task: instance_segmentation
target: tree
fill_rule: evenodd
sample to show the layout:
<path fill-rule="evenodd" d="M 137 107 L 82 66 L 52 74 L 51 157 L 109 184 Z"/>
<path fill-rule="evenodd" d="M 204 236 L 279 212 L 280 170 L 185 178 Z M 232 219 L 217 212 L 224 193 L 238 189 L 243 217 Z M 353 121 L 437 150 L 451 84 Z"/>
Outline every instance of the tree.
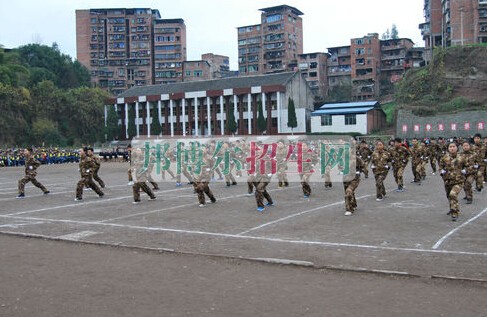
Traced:
<path fill-rule="evenodd" d="M 288 119 L 287 126 L 291 128 L 292 130 L 292 135 L 293 133 L 293 129 L 297 127 L 297 120 L 294 102 L 292 98 L 289 97 L 288 100 Z"/>
<path fill-rule="evenodd" d="M 257 125 L 259 130 L 262 134 L 266 131 L 267 127 L 267 122 L 265 118 L 263 112 L 263 108 L 262 103 L 259 99 L 258 104 L 258 114 Z"/>
<path fill-rule="evenodd" d="M 115 140 L 118 136 L 118 132 L 119 128 L 118 123 L 119 120 L 117 112 L 116 113 L 115 108 L 113 105 L 109 105 L 107 111 L 107 117 L 106 122 L 105 133 L 108 141 L 109 140 Z"/>
<path fill-rule="evenodd" d="M 398 33 L 397 27 L 396 24 L 393 24 L 391 29 L 390 38 L 393 39 L 397 39 L 399 38 Z"/>
<path fill-rule="evenodd" d="M 234 110 L 234 105 L 232 100 L 227 108 L 226 117 L 226 127 L 228 131 L 233 134 L 237 131 L 237 124 L 235 119 Z"/>
<path fill-rule="evenodd" d="M 128 139 L 130 139 L 134 138 L 137 134 L 136 135 L 135 116 L 135 106 L 131 107 L 130 106 L 128 113 L 128 123 L 127 127 Z"/>
<path fill-rule="evenodd" d="M 154 108 L 151 110 L 152 114 L 151 113 L 152 120 L 150 128 L 151 135 L 153 135 L 157 136 L 161 134 L 162 130 L 161 123 L 160 124 L 158 109 L 156 108 Z"/>

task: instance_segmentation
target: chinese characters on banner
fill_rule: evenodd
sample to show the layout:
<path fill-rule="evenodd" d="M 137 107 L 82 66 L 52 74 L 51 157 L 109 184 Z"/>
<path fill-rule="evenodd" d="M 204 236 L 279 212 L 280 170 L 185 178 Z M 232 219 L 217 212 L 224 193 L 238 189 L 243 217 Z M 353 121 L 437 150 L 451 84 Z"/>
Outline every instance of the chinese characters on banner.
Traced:
<path fill-rule="evenodd" d="M 246 175 L 266 175 L 271 177 L 284 170 L 290 181 L 300 182 L 303 174 L 315 174 L 316 181 L 325 180 L 325 174 L 336 181 L 352 180 L 355 175 L 355 143 L 350 136 L 333 139 L 321 139 L 308 136 L 262 136 L 260 137 L 198 138 L 131 140 L 133 149 L 131 163 L 132 174 L 136 178 L 143 174 L 146 179 L 151 178 L 155 181 L 165 181 L 165 171 L 170 171 L 177 175 L 184 175 L 188 180 L 203 175 L 216 173 L 224 175 L 244 171 Z"/>
<path fill-rule="evenodd" d="M 463 127 L 462 131 L 469 131 L 473 129 L 479 131 L 483 131 L 485 128 L 485 122 L 479 122 L 475 123 L 467 122 L 461 123 L 449 123 L 449 131 L 454 132 L 458 131 L 458 129 Z M 421 130 L 421 124 L 413 124 L 412 126 L 414 133 L 419 133 Z M 433 125 L 428 123 L 423 126 L 426 132 L 433 132 Z M 438 131 L 445 132 L 445 123 L 438 123 Z M 403 124 L 401 127 L 402 133 L 405 134 L 407 133 L 409 128 L 407 124 Z"/>

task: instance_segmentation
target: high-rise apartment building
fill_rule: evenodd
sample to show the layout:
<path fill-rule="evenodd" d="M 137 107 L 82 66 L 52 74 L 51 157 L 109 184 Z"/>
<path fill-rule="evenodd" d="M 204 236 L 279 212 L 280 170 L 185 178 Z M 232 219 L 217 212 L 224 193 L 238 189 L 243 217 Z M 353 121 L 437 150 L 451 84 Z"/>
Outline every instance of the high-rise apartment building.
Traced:
<path fill-rule="evenodd" d="M 158 83 L 165 83 L 178 81 L 182 76 L 182 62 L 186 60 L 186 29 L 183 19 L 162 19 L 158 10 L 147 8 L 133 8 L 131 9 L 100 9 L 76 10 L 77 59 L 90 70 L 92 83 L 94 86 L 106 89 L 113 95 L 117 95 L 133 86 L 143 86 Z"/>
<path fill-rule="evenodd" d="M 425 43 L 425 47 L 429 52 L 434 47 L 445 47 L 459 45 L 464 45 L 478 43 L 487 43 L 487 0 L 424 0 L 424 12 L 425 22 L 419 25 Z M 431 54 L 426 57 L 431 59 Z"/>
<path fill-rule="evenodd" d="M 298 67 L 307 82 L 310 87 L 311 91 L 317 96 L 326 96 L 328 91 L 327 64 L 328 59 L 330 55 L 327 53 L 319 52 L 314 53 L 307 53 L 298 55 Z"/>
<path fill-rule="evenodd" d="M 298 55 L 303 54 L 303 37 L 302 12 L 293 7 L 285 5 L 278 6 L 261 9 L 261 24 L 243 26 L 238 28 L 238 55 L 239 71 L 240 75 L 245 75 L 262 74 L 287 71 L 296 69 L 298 64 Z"/>
<path fill-rule="evenodd" d="M 410 39 L 404 38 L 380 40 L 377 33 L 370 33 L 363 37 L 351 39 L 351 46 L 344 46 L 328 48 L 329 56 L 327 65 L 328 87 L 329 90 L 333 90 L 340 86 L 342 87 L 351 86 L 352 100 L 366 100 L 375 99 L 381 95 L 391 93 L 392 89 L 392 84 L 400 79 L 405 73 L 406 69 L 421 65 L 422 49 L 417 49 L 412 53 L 414 44 Z"/>

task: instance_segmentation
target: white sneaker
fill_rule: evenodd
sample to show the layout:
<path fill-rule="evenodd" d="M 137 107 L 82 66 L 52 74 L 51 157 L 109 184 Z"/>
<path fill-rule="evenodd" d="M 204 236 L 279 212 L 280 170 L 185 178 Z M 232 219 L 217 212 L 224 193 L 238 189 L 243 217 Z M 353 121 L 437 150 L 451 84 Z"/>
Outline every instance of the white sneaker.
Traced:
<path fill-rule="evenodd" d="M 200 204 L 199 207 L 205 207 L 207 205 L 205 204 Z"/>
<path fill-rule="evenodd" d="M 135 205 L 140 204 L 140 201 L 134 201 L 131 203 Z"/>
<path fill-rule="evenodd" d="M 351 216 L 352 214 L 352 212 L 348 211 L 346 211 L 344 215 L 347 216 Z"/>
<path fill-rule="evenodd" d="M 149 198 L 149 201 L 154 201 L 158 198 L 156 197 L 152 198 Z"/>
<path fill-rule="evenodd" d="M 75 198 L 74 201 L 80 201 L 83 199 L 81 198 Z"/>
<path fill-rule="evenodd" d="M 376 198 L 376 201 L 382 201 L 384 199 L 382 198 Z"/>
<path fill-rule="evenodd" d="M 127 186 L 131 186 L 135 184 L 133 183 L 135 182 L 131 181 L 129 182 L 128 182 Z"/>

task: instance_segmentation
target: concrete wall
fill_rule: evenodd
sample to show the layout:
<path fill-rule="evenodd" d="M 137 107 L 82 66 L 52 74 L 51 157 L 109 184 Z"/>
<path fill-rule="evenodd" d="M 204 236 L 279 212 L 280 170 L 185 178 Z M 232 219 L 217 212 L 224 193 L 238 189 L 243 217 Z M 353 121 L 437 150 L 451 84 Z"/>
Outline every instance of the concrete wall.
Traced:
<path fill-rule="evenodd" d="M 487 130 L 486 126 L 487 120 L 487 111 L 470 111 L 458 113 L 424 117 L 415 116 L 410 111 L 400 110 L 398 114 L 396 129 L 396 136 L 407 138 L 417 137 L 421 138 L 428 137 L 449 137 L 458 136 L 467 137 L 477 133 L 483 134 L 481 136 L 487 135 Z M 456 124 L 456 130 L 452 130 L 452 124 Z"/>

